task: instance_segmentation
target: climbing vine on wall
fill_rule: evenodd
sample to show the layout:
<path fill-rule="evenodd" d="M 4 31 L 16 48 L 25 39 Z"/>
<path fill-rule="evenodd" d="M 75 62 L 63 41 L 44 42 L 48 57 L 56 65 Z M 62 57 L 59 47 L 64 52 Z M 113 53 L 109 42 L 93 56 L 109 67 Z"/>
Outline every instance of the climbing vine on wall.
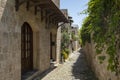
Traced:
<path fill-rule="evenodd" d="M 67 59 L 69 55 L 69 49 L 68 49 L 70 42 L 70 37 L 68 31 L 68 27 L 62 27 L 62 30 L 61 35 L 62 33 L 61 38 L 62 36 L 61 43 L 61 53 L 64 59 Z"/>
<path fill-rule="evenodd" d="M 120 49 L 120 4 L 119 6 L 120 0 L 90 0 L 88 4 L 88 6 L 87 13 L 88 11 L 88 16 L 85 20 L 82 27 L 81 32 L 81 37 L 84 45 L 86 41 L 89 42 L 91 38 L 92 40 L 93 38 L 94 43 L 96 44 L 95 49 L 96 47 L 96 52 L 97 54 L 101 54 L 104 49 L 106 49 L 106 52 L 109 56 L 108 62 L 108 66 L 107 68 L 113 72 L 116 72 L 117 75 L 119 73 L 119 69 L 118 65 L 119 65 L 118 59 L 119 57 L 117 51 L 117 49 Z M 99 56 L 99 58 L 101 61 L 101 62 L 105 60 L 105 56 Z M 92 38 L 91 36 L 92 34 Z"/>

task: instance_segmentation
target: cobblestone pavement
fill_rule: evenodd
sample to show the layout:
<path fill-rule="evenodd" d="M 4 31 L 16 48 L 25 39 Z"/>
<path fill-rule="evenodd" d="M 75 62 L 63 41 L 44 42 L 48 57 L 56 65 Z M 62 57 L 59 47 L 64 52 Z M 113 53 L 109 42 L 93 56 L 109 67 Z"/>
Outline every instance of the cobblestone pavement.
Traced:
<path fill-rule="evenodd" d="M 86 62 L 85 57 L 83 53 L 81 53 L 81 49 L 79 52 L 75 52 L 71 54 L 69 59 L 63 64 L 59 66 L 55 69 L 49 73 L 44 77 L 41 79 L 37 79 L 40 80 L 97 80 L 94 74 L 88 66 Z"/>

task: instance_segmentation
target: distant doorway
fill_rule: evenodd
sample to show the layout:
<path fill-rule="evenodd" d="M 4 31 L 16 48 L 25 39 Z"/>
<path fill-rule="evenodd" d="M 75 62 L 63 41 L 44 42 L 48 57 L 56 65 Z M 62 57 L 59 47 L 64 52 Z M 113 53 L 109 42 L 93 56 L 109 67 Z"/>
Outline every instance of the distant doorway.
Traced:
<path fill-rule="evenodd" d="M 53 59 L 52 52 L 52 33 L 50 33 L 50 59 Z"/>
<path fill-rule="evenodd" d="M 29 24 L 28 23 L 24 23 L 21 29 L 21 72 L 22 74 L 27 72 L 33 70 L 33 32 Z"/>

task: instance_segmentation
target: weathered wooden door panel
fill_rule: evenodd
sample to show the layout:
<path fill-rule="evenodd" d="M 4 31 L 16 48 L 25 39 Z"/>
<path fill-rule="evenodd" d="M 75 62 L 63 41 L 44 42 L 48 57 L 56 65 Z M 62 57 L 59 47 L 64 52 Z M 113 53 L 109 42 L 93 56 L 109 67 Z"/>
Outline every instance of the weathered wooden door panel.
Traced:
<path fill-rule="evenodd" d="M 21 69 L 22 73 L 24 73 L 33 69 L 33 33 L 31 27 L 28 25 L 30 24 L 24 23 L 21 30 Z"/>

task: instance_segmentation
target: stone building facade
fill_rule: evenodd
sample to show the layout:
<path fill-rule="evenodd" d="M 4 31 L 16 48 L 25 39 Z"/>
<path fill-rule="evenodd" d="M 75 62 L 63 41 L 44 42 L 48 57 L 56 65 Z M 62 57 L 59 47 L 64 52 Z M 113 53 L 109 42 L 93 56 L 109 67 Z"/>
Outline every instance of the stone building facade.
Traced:
<path fill-rule="evenodd" d="M 104 50 L 102 53 L 102 55 L 106 56 L 106 59 L 105 60 L 101 65 L 98 58 L 96 54 L 96 52 L 95 45 L 93 41 L 90 42 L 92 43 L 86 43 L 86 44 L 83 48 L 85 52 L 85 54 L 87 58 L 88 63 L 96 74 L 96 76 L 97 76 L 99 80 L 120 80 L 120 75 L 116 75 L 115 72 L 112 72 L 107 69 L 108 61 L 109 60 L 107 60 L 109 56 L 106 54 L 105 49 Z M 120 51 L 117 52 L 120 53 Z"/>
<path fill-rule="evenodd" d="M 61 9 L 61 10 L 65 16 L 67 19 L 68 17 L 68 10 L 66 9 Z M 67 24 L 69 24 L 68 22 Z"/>
<path fill-rule="evenodd" d="M 56 40 L 58 24 L 60 22 L 67 22 L 67 21 L 66 17 L 62 13 L 59 8 L 55 7 L 54 3 L 50 0 L 41 0 L 41 1 L 37 0 L 38 2 L 36 2 L 33 0 L 0 0 L 0 80 L 20 80 L 25 78 L 24 75 L 24 73 L 26 73 L 30 71 L 37 72 L 34 74 L 38 74 L 41 73 L 50 68 L 50 62 L 51 56 L 50 56 L 51 54 L 53 58 L 56 59 Z M 32 76 L 30 76 L 29 79 L 32 79 Z M 46 7 L 45 5 L 47 4 L 48 6 Z M 41 6 L 40 8 L 36 6 Z M 46 10 L 49 10 L 47 13 Z M 49 2 L 50 4 L 50 5 L 48 4 Z M 48 18 L 49 16 L 50 18 L 50 19 Z M 42 2 L 43 1 L 43 3 L 40 3 Z M 60 14 L 55 14 L 58 13 Z M 60 0 L 56 0 L 58 1 Z"/>
<path fill-rule="evenodd" d="M 56 50 L 57 56 L 56 54 L 57 61 L 56 59 L 57 65 L 60 63 L 61 63 L 61 26 L 60 26 L 57 31 L 57 41 L 56 39 L 57 43 L 57 46 L 56 44 L 57 48 Z"/>
<path fill-rule="evenodd" d="M 71 35 L 72 42 L 72 46 L 73 50 L 77 50 L 80 46 L 79 47 L 78 34 L 78 25 L 75 25 L 71 27 L 70 31 L 72 35 Z M 74 37 L 72 36 L 73 34 L 74 36 Z M 73 40 L 72 38 L 73 37 Z M 75 39 L 74 40 L 74 38 L 75 38 Z"/>
<path fill-rule="evenodd" d="M 60 0 L 52 0 L 57 7 L 60 8 Z"/>
<path fill-rule="evenodd" d="M 61 46 L 62 40 L 62 32 L 63 28 L 65 28 L 66 26 L 66 28 L 70 27 L 69 22 L 65 23 L 67 22 L 61 22 L 63 23 L 59 23 L 59 28 L 57 30 L 57 41 L 56 39 L 57 42 L 56 47 L 57 45 L 56 49 L 57 47 L 56 52 L 57 50 L 56 54 L 57 52 L 56 59 L 57 65 L 62 62 L 62 49 L 61 48 L 62 44 Z M 64 14 L 67 19 L 68 19 L 68 10 L 66 9 L 61 9 L 62 13 Z"/>

